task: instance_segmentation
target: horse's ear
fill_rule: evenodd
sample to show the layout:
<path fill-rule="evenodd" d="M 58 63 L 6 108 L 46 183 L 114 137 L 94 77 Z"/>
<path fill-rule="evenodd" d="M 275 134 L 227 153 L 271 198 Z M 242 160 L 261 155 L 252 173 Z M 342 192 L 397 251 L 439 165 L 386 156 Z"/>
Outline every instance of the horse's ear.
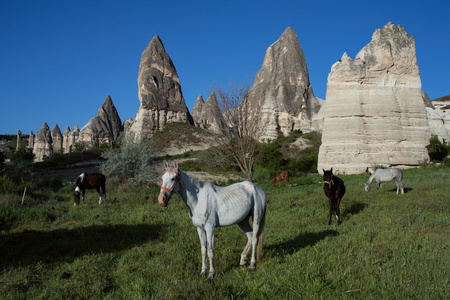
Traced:
<path fill-rule="evenodd" d="M 331 174 L 333 172 L 333 168 L 331 168 L 330 170 Z"/>
<path fill-rule="evenodd" d="M 325 173 L 325 170 L 323 168 L 323 173 Z"/>
<path fill-rule="evenodd" d="M 167 161 L 165 159 L 164 162 L 164 167 L 167 168 L 169 167 L 169 165 Z"/>
<path fill-rule="evenodd" d="M 178 169 L 178 165 L 176 160 L 174 163 L 174 168 L 177 169 Z"/>

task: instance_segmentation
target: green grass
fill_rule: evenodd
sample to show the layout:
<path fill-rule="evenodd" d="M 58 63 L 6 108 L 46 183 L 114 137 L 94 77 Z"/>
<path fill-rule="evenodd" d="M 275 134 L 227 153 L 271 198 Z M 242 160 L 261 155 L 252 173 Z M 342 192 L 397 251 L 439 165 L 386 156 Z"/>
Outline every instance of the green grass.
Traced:
<path fill-rule="evenodd" d="M 22 207 L 21 196 L 0 196 L 0 299 L 86 299 L 148 299 L 238 298 L 243 299 L 351 299 L 450 299 L 450 202 L 449 195 L 450 169 L 446 166 L 404 170 L 405 195 L 396 195 L 394 182 L 383 184 L 383 190 L 377 191 L 375 185 L 369 194 L 363 190 L 369 175 L 339 176 L 346 182 L 347 192 L 341 203 L 342 225 L 338 227 L 334 218 L 332 226 L 328 226 L 328 203 L 323 191 L 319 174 L 293 177 L 288 188 L 270 188 L 271 178 L 257 182 L 267 193 L 268 199 L 263 258 L 253 273 L 239 266 L 240 255 L 247 239 L 237 226 L 216 229 L 215 242 L 215 260 L 216 276 L 212 282 L 200 276 L 201 256 L 197 232 L 188 216 L 188 210 L 177 194 L 172 198 L 167 209 L 161 209 L 157 203 L 158 189 L 117 189 L 109 186 L 108 203 L 99 207 L 95 191 L 87 191 L 85 204 L 74 209 L 72 199 L 72 187 L 66 187 L 56 192 L 35 192 L 35 198 L 26 198 Z M 345 293 L 354 289 L 360 289 L 358 293 Z"/>

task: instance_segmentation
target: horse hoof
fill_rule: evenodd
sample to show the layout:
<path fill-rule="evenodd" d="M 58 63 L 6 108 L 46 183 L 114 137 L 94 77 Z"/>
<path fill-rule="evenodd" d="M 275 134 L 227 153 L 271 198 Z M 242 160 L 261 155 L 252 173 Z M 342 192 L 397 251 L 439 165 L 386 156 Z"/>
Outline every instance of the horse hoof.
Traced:
<path fill-rule="evenodd" d="M 214 276 L 214 274 L 212 273 L 210 273 L 207 279 L 210 280 L 212 280 Z"/>

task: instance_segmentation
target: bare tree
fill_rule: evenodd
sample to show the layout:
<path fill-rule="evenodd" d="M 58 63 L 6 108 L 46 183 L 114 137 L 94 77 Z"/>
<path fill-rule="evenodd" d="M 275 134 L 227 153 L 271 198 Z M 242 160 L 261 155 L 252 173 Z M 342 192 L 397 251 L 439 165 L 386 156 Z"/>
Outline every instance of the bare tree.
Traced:
<path fill-rule="evenodd" d="M 216 95 L 220 110 L 229 129 L 224 135 L 218 139 L 218 146 L 213 148 L 211 152 L 216 163 L 238 166 L 242 172 L 246 175 L 248 181 L 253 181 L 253 167 L 257 157 L 259 146 L 257 138 L 257 127 L 252 120 L 251 112 L 247 98 L 250 87 L 249 80 L 242 82 L 238 82 L 231 78 L 229 88 L 225 89 L 216 84 L 212 84 L 211 86 Z"/>

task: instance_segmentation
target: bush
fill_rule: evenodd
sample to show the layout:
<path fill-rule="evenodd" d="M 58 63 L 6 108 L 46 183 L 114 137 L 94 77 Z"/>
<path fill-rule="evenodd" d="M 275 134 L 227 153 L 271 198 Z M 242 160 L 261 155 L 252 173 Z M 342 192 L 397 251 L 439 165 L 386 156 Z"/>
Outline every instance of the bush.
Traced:
<path fill-rule="evenodd" d="M 317 173 L 318 151 L 313 148 L 305 148 L 297 157 L 289 159 L 288 167 L 287 169 L 294 174 L 299 172 L 302 173 Z"/>
<path fill-rule="evenodd" d="M 430 142 L 427 148 L 430 158 L 431 161 L 443 161 L 449 154 L 450 150 L 450 146 L 444 139 L 442 143 L 436 135 L 432 135 L 431 139 L 430 137 Z"/>
<path fill-rule="evenodd" d="M 263 167 L 272 170 L 277 170 L 281 169 L 284 164 L 283 154 L 282 153 L 279 149 L 280 149 L 280 145 L 278 141 L 273 141 L 263 147 L 260 153 L 258 158 L 257 163 Z"/>
<path fill-rule="evenodd" d="M 154 157 L 154 153 L 153 149 L 149 147 L 147 140 L 143 139 L 136 141 L 133 134 L 128 134 L 121 138 L 120 149 L 115 149 L 104 152 L 101 156 L 107 160 L 101 167 L 103 173 L 107 178 L 113 182 L 121 183 L 126 182 L 132 186 L 137 186 L 145 184 L 151 184 L 155 178 L 155 174 L 151 167 Z"/>
<path fill-rule="evenodd" d="M 10 154 L 9 157 L 10 161 L 6 165 L 6 173 L 10 179 L 17 183 L 21 183 L 21 182 L 30 180 L 33 174 L 33 160 L 34 156 L 32 152 L 23 148 L 21 148 L 16 151 Z"/>

